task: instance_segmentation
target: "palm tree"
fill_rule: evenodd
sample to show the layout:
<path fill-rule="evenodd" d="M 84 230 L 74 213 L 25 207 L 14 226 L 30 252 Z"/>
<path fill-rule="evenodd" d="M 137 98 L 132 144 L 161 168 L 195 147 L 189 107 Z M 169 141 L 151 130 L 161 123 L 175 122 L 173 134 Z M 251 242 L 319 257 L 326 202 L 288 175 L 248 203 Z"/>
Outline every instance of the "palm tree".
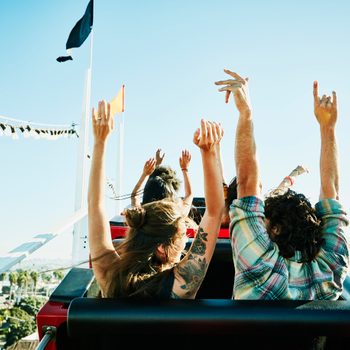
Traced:
<path fill-rule="evenodd" d="M 30 274 L 31 280 L 32 278 L 33 286 L 33 294 L 36 295 L 36 288 L 38 280 L 38 272 L 36 271 L 31 271 Z"/>
<path fill-rule="evenodd" d="M 18 287 L 18 291 L 16 303 L 19 303 L 21 299 L 23 292 L 23 287 L 25 286 L 26 282 L 26 275 L 24 271 L 20 271 L 18 275 L 17 282 Z"/>
<path fill-rule="evenodd" d="M 62 270 L 55 270 L 57 271 L 53 271 L 53 273 L 54 277 L 58 280 L 62 280 L 64 276 L 64 274 Z"/>
<path fill-rule="evenodd" d="M 30 275 L 28 271 L 29 270 L 24 270 L 23 272 L 24 288 L 25 286 L 24 291 L 24 295 L 27 296 L 28 292 L 28 285 L 30 277 Z"/>
<path fill-rule="evenodd" d="M 13 289 L 13 285 L 17 283 L 18 275 L 16 271 L 13 271 L 9 273 L 10 290 L 10 300 L 12 300 Z"/>
<path fill-rule="evenodd" d="M 0 275 L 0 281 L 4 281 L 6 278 L 6 274 L 7 276 L 6 272 L 2 272 Z"/>

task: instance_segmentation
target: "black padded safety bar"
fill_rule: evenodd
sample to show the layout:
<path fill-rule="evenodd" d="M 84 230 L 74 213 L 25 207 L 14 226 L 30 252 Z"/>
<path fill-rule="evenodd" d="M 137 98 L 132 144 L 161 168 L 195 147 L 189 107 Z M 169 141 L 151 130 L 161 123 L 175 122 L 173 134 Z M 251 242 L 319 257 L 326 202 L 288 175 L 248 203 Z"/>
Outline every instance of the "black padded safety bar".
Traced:
<path fill-rule="evenodd" d="M 92 269 L 86 268 L 78 268 L 74 267 L 69 271 L 61 282 L 56 288 L 50 296 L 49 300 L 55 302 L 60 302 L 68 304 L 75 298 L 84 296 L 91 284 L 94 279 L 94 277 Z"/>
<path fill-rule="evenodd" d="M 82 298 L 72 300 L 68 310 L 67 330 L 68 336 L 77 338 L 104 334 L 123 335 L 155 335 L 159 334 L 186 335 L 196 336 L 201 335 L 209 336 L 214 335 L 252 335 L 271 334 L 272 329 L 275 335 L 289 335 L 298 334 L 299 336 L 312 334 L 323 335 L 350 336 L 350 301 L 273 301 L 239 300 L 224 300 L 218 299 L 150 301 Z"/>

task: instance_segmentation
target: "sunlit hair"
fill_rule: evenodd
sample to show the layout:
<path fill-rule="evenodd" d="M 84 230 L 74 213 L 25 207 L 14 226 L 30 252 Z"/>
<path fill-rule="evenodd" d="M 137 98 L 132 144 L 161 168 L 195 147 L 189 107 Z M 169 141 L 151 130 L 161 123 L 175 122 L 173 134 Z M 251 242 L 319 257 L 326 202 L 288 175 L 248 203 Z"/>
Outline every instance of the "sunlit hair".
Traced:
<path fill-rule="evenodd" d="M 150 176 L 145 186 L 143 194 L 142 203 L 144 204 L 159 200 L 166 199 L 164 198 L 174 199 L 177 197 L 177 193 L 180 187 L 181 181 L 177 178 L 176 173 L 173 169 L 167 166 L 158 166 Z"/>
<path fill-rule="evenodd" d="M 107 297 L 151 297 L 157 294 L 156 291 L 162 287 L 161 279 L 166 276 L 169 268 L 174 264 L 175 260 L 181 252 L 179 241 L 184 239 L 184 235 L 186 235 L 186 219 L 182 215 L 178 206 L 175 202 L 167 200 L 162 200 L 143 205 L 140 207 L 129 208 L 125 212 L 126 221 L 129 227 L 125 238 L 121 244 L 115 248 L 121 259 L 112 266 L 110 268 L 109 280 L 111 281 L 108 287 Z M 164 255 L 160 257 L 157 249 L 161 244 L 164 249 Z"/>
<path fill-rule="evenodd" d="M 279 246 L 280 255 L 286 258 L 292 258 L 296 251 L 301 251 L 301 257 L 300 262 L 309 262 L 315 259 L 319 251 L 323 241 L 320 221 L 317 217 L 314 209 L 308 199 L 302 194 L 297 193 L 289 189 L 287 192 L 281 195 L 272 196 L 265 199 L 265 215 L 268 220 L 268 225 L 267 230 L 271 238 Z M 275 230 L 278 234 L 271 234 Z"/>

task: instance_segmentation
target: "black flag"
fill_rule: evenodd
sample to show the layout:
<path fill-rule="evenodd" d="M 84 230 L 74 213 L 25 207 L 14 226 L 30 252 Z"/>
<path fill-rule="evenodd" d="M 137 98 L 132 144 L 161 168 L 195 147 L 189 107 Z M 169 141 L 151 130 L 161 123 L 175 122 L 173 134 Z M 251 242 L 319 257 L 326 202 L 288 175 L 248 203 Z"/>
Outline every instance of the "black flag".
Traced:
<path fill-rule="evenodd" d="M 90 0 L 85 12 L 83 16 L 75 25 L 71 31 L 69 35 L 68 39 L 66 43 L 66 50 L 73 48 L 77 48 L 81 46 L 90 34 L 93 24 L 93 0 Z M 74 60 L 70 55 L 68 56 L 61 56 L 57 58 L 57 62 L 64 62 L 68 60 Z"/>

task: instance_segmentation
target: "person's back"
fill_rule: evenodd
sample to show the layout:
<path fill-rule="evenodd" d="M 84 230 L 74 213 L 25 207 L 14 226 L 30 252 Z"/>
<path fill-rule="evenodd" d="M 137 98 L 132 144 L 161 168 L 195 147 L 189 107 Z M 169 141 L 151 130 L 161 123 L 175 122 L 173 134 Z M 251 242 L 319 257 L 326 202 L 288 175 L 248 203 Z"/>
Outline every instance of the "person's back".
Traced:
<path fill-rule="evenodd" d="M 321 187 L 320 200 L 314 209 L 305 196 L 289 190 L 284 194 L 270 197 L 264 201 L 260 198 L 261 192 L 255 142 L 253 134 L 253 127 L 246 80 L 231 71 L 225 71 L 236 79 L 216 83 L 219 85 L 228 85 L 220 91 L 233 92 L 236 104 L 240 114 L 236 133 L 235 154 L 238 185 L 238 198 L 231 203 L 231 231 L 233 256 L 235 268 L 234 299 L 299 299 L 303 300 L 318 299 L 338 299 L 341 295 L 343 283 L 349 266 L 349 254 L 345 229 L 348 223 L 345 211 L 338 201 L 338 171 L 336 145 L 334 130 L 337 116 L 336 96 L 333 92 L 333 101 L 324 95 L 322 99 L 318 99 L 317 82 L 314 86 L 315 115 L 320 125 L 321 137 L 321 154 L 320 165 Z"/>

